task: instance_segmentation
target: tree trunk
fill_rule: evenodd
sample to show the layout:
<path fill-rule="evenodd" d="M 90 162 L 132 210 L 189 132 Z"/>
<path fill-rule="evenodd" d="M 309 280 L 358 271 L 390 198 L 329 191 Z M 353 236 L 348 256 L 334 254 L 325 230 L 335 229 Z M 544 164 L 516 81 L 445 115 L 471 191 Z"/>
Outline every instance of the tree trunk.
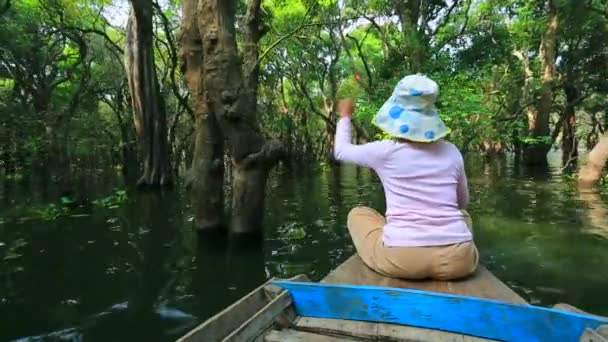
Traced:
<path fill-rule="evenodd" d="M 608 204 L 602 200 L 602 197 L 600 193 L 596 191 L 579 191 L 579 200 L 585 203 L 587 216 L 590 224 L 584 225 L 584 232 L 590 234 L 596 235 L 608 240 Z"/>
<path fill-rule="evenodd" d="M 326 147 L 327 145 L 327 157 L 330 162 L 337 163 L 334 152 L 335 148 L 335 138 L 337 126 L 338 116 L 336 112 L 336 107 L 338 100 L 337 94 L 338 90 L 338 79 L 337 75 L 338 71 L 337 68 L 341 55 L 341 51 L 339 48 L 335 48 L 335 53 L 332 57 L 329 66 L 328 74 L 329 90 L 329 98 L 324 96 L 324 105 L 328 121 L 326 126 L 327 138 Z M 330 32 L 330 36 L 333 40 L 334 35 Z M 339 46 L 337 43 L 335 46 Z"/>
<path fill-rule="evenodd" d="M 394 6 L 397 15 L 401 24 L 401 28 L 405 43 L 405 52 L 408 60 L 409 70 L 410 73 L 417 73 L 421 71 L 425 53 L 425 49 L 422 36 L 418 29 L 418 25 L 421 9 L 422 0 L 410 0 L 406 1 L 400 0 L 396 0 Z"/>
<path fill-rule="evenodd" d="M 328 125 L 326 125 L 326 143 L 325 141 L 326 149 L 326 154 L 327 160 L 333 163 L 337 163 L 334 153 L 334 147 L 336 130 L 334 126 Z"/>
<path fill-rule="evenodd" d="M 235 232 L 252 232 L 260 229 L 263 221 L 265 189 L 268 172 L 276 161 L 279 149 L 278 144 L 266 141 L 260 129 L 255 106 L 257 99 L 253 98 L 257 92 L 250 87 L 257 87 L 257 65 L 257 56 L 254 65 L 252 57 L 257 55 L 257 42 L 253 43 L 250 39 L 256 39 L 256 35 L 246 31 L 257 30 L 258 18 L 249 18 L 250 15 L 260 14 L 249 6 L 259 6 L 259 0 L 249 1 L 245 22 L 247 26 L 244 33 L 245 64 L 243 70 L 237 49 L 234 23 L 235 15 L 232 1 L 212 0 L 199 0 L 199 29 L 202 36 L 205 57 L 203 62 L 205 85 L 208 94 L 207 101 L 211 112 L 214 113 L 229 143 L 233 169 L 233 188 L 231 229 Z M 247 49 L 255 48 L 255 54 Z"/>
<path fill-rule="evenodd" d="M 558 25 L 558 13 L 554 0 L 548 0 L 548 15 L 547 26 L 541 40 L 540 49 L 541 68 L 542 72 L 541 81 L 541 91 L 537 115 L 531 128 L 531 136 L 537 140 L 533 144 L 529 146 L 526 152 L 526 160 L 528 165 L 547 165 L 547 160 L 546 156 L 550 148 L 550 142 L 547 140 L 550 134 L 549 125 L 549 120 L 552 109 L 553 97 L 552 87 L 554 82 L 555 67 L 556 44 Z"/>
<path fill-rule="evenodd" d="M 46 165 L 50 178 L 57 187 L 60 196 L 71 194 L 73 189 L 71 167 L 68 155 L 67 136 L 55 125 L 46 123 L 45 128 L 47 147 Z"/>
<path fill-rule="evenodd" d="M 598 142 L 589 154 L 587 159 L 579 173 L 578 185 L 581 190 L 592 190 L 597 187 L 601 179 L 603 169 L 608 161 L 608 133 L 606 133 L 600 137 Z"/>
<path fill-rule="evenodd" d="M 71 167 L 68 155 L 67 139 L 64 139 L 65 132 L 60 120 L 51 113 L 51 90 L 44 84 L 39 84 L 40 89 L 34 95 L 33 107 L 35 112 L 42 122 L 44 129 L 44 143 L 42 161 L 51 181 L 56 185 L 59 194 L 62 196 L 72 191 L 72 180 Z"/>
<path fill-rule="evenodd" d="M 564 91 L 566 95 L 566 104 L 564 116 L 564 120 L 562 130 L 562 163 L 564 167 L 575 166 L 578 159 L 578 140 L 576 136 L 576 127 L 575 104 L 577 97 L 577 89 L 571 83 L 567 83 L 564 87 Z"/>
<path fill-rule="evenodd" d="M 132 8 L 127 27 L 127 33 L 125 55 L 125 64 L 131 97 L 134 121 L 141 151 L 143 172 L 138 184 L 146 186 L 163 186 L 172 184 L 172 175 L 167 137 L 167 126 L 164 102 L 160 94 L 154 59 L 153 34 L 153 25 L 152 21 L 153 13 L 152 1 L 146 0 L 131 0 Z"/>
<path fill-rule="evenodd" d="M 534 95 L 533 83 L 534 79 L 534 74 L 531 68 L 529 59 L 527 49 L 523 49 L 514 51 L 514 55 L 521 61 L 524 72 L 524 84 L 522 90 L 522 95 L 520 101 L 520 107 L 525 109 L 528 125 L 528 131 L 520 130 L 514 131 L 513 136 L 515 151 L 517 155 L 524 151 L 525 145 L 521 139 L 526 135 L 530 135 L 536 125 L 537 112 L 536 108 L 533 104 L 535 96 Z"/>
<path fill-rule="evenodd" d="M 223 138 L 215 116 L 209 111 L 204 84 L 203 59 L 203 47 L 197 21 L 198 14 L 197 9 L 198 0 L 185 0 L 183 9 L 181 41 L 181 50 L 185 79 L 192 96 L 193 111 L 195 116 L 195 141 L 194 152 L 188 182 L 194 214 L 194 224 L 199 230 L 224 226 L 224 195 L 223 190 L 224 168 L 223 162 L 224 152 Z"/>

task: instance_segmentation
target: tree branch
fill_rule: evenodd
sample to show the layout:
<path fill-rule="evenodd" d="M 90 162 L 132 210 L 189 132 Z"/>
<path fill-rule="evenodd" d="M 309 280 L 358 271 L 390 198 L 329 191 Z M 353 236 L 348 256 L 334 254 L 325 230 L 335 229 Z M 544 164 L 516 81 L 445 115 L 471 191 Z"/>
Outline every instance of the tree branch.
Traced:
<path fill-rule="evenodd" d="M 333 25 L 344 22 L 359 19 L 357 16 L 352 18 L 345 18 L 339 21 L 335 22 L 322 22 L 306 23 L 304 22 L 299 26 L 293 30 L 285 34 L 280 37 L 275 41 L 269 45 L 269 47 L 264 50 L 260 55 L 257 61 L 258 66 L 265 57 L 275 48 L 285 40 L 291 37 L 296 34 L 300 31 L 305 28 L 317 26 L 324 26 Z"/>
<path fill-rule="evenodd" d="M 461 29 L 459 33 L 460 36 L 462 36 L 465 32 L 467 28 L 470 17 L 469 13 L 472 2 L 472 0 L 468 0 L 467 2 L 467 6 L 465 12 L 465 20 Z"/>
<path fill-rule="evenodd" d="M 583 95 L 579 95 L 577 98 L 570 102 L 566 103 L 565 107 L 566 109 L 561 113 L 559 118 L 555 125 L 554 130 L 552 133 L 551 138 L 551 142 L 554 143 L 559 135 L 564 121 L 566 120 L 567 116 L 567 108 L 575 106 L 581 102 L 590 95 L 589 94 L 589 93 Z"/>
<path fill-rule="evenodd" d="M 65 73 L 65 76 L 54 81 L 50 83 L 49 88 L 53 89 L 61 84 L 66 82 L 69 80 L 76 69 L 78 67 L 83 63 L 88 51 L 88 47 L 84 39 L 80 36 L 74 36 L 70 38 L 77 44 L 79 48 L 77 61 L 68 68 Z"/>
<path fill-rule="evenodd" d="M 312 110 L 314 114 L 320 117 L 325 123 L 331 127 L 335 127 L 335 123 L 334 123 L 322 112 L 315 106 L 314 102 L 311 97 L 306 88 L 301 82 L 296 82 L 297 87 L 307 100 L 309 104 L 310 109 Z"/>
<path fill-rule="evenodd" d="M 192 120 L 194 120 L 194 113 L 187 99 L 187 95 L 182 97 L 176 78 L 176 71 L 179 65 L 179 59 L 176 45 L 174 40 L 173 33 L 169 20 L 162 10 L 159 4 L 156 1 L 152 3 L 156 13 L 160 18 L 167 40 L 166 44 L 163 42 L 167 48 L 170 60 L 170 82 L 173 93 L 179 103 L 188 113 Z"/>
<path fill-rule="evenodd" d="M 449 7 L 447 12 L 442 21 L 436 26 L 435 30 L 433 30 L 431 35 L 433 36 L 450 21 L 450 17 L 455 7 L 459 4 L 460 0 L 454 0 L 451 6 Z"/>
<path fill-rule="evenodd" d="M 346 37 L 354 41 L 360 58 L 364 66 L 366 73 L 368 81 L 367 84 L 368 89 L 368 93 L 370 92 L 373 86 L 373 82 L 372 75 L 369 65 L 363 53 L 362 49 L 362 45 L 356 38 L 352 36 L 347 34 Z"/>

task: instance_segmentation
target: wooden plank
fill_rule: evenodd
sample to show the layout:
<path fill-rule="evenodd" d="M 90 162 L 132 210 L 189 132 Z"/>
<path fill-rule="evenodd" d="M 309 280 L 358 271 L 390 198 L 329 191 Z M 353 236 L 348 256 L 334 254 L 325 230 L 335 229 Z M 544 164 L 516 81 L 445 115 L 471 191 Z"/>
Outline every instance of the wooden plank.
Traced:
<path fill-rule="evenodd" d="M 568 304 L 564 303 L 558 303 L 553 306 L 554 309 L 556 309 L 573 312 L 584 314 L 589 314 L 589 315 L 591 314 L 587 312 Z"/>
<path fill-rule="evenodd" d="M 277 326 L 283 329 L 289 328 L 294 320 L 295 320 L 297 316 L 293 307 L 294 306 L 290 306 L 287 308 L 275 318 L 275 322 Z M 283 292 L 285 292 L 285 290 L 273 284 L 267 285 L 264 290 L 265 294 L 269 301 L 271 301 L 278 296 Z"/>
<path fill-rule="evenodd" d="M 328 275 L 322 282 L 327 283 L 335 283 L 365 285 L 373 285 L 391 287 L 416 289 L 454 294 L 487 298 L 494 299 L 516 303 L 526 303 L 525 300 L 497 278 L 483 266 L 479 267 L 474 275 L 462 280 L 446 281 L 425 280 L 421 281 L 411 281 L 386 277 L 375 272 L 367 267 L 362 261 L 359 256 L 355 254 L 345 262 Z"/>
<path fill-rule="evenodd" d="M 301 317 L 296 324 L 298 330 L 322 333 L 336 335 L 353 337 L 361 339 L 372 339 L 377 336 L 378 324 L 373 322 L 355 321 L 339 319 L 331 319 L 312 317 Z"/>
<path fill-rule="evenodd" d="M 497 341 L 478 337 L 464 335 L 462 334 L 430 329 L 392 324 L 378 324 L 378 335 L 385 336 L 387 340 L 396 341 L 427 342 L 480 342 Z"/>
<path fill-rule="evenodd" d="M 602 334 L 598 328 L 598 330 L 588 329 L 590 328 L 584 330 L 584 332 L 579 341 L 580 342 L 608 342 L 608 335 Z"/>
<path fill-rule="evenodd" d="M 608 319 L 599 317 L 528 305 L 522 305 L 474 297 L 428 292 L 410 289 L 386 288 L 374 286 L 302 283 L 285 281 L 272 282 L 287 289 L 291 293 L 297 313 L 302 316 L 325 318 L 335 318 L 409 325 L 429 329 L 436 329 L 485 338 L 507 341 L 577 341 L 586 328 L 596 329 L 602 324 L 608 324 Z"/>
<path fill-rule="evenodd" d="M 330 336 L 308 332 L 299 331 L 293 330 L 286 330 L 276 331 L 271 331 L 265 338 L 265 341 L 270 342 L 297 342 L 301 341 L 308 342 L 349 342 L 358 341 L 351 338 L 346 338 L 340 337 Z"/>
<path fill-rule="evenodd" d="M 289 328 L 297 317 L 295 310 L 292 306 L 288 306 L 280 315 L 276 317 L 275 321 L 276 325 L 284 329 Z M 269 284 L 263 288 L 268 301 L 272 300 L 285 291 L 285 290 L 280 287 L 273 284 Z M 301 274 L 289 279 L 293 281 L 308 282 L 311 280 L 305 275 Z"/>
<path fill-rule="evenodd" d="M 283 290 L 279 288 L 272 289 L 275 285 L 271 284 L 274 278 L 254 290 L 230 306 L 201 324 L 179 339 L 177 342 L 195 342 L 220 341 L 226 337 L 243 324 L 261 309 L 265 306 Z M 289 280 L 298 281 L 310 281 L 305 275 L 297 275 Z"/>
<path fill-rule="evenodd" d="M 197 342 L 220 341 L 230 334 L 233 330 L 237 328 L 258 311 L 265 306 L 268 302 L 264 292 L 264 287 L 272 282 L 272 278 L 270 281 L 262 285 L 222 311 L 198 326 L 176 341 L 179 342 Z"/>
<path fill-rule="evenodd" d="M 293 303 L 289 292 L 283 292 L 261 309 L 225 338 L 222 342 L 243 342 L 252 340 L 258 336 L 268 327 L 273 323 L 275 318 Z"/>
<path fill-rule="evenodd" d="M 310 317 L 302 317 L 296 325 L 299 330 L 324 333 L 333 335 L 355 337 L 353 338 L 387 341 L 430 342 L 486 342 L 491 340 L 482 338 L 435 330 L 422 328 L 392 324 L 381 324 L 370 322 Z"/>

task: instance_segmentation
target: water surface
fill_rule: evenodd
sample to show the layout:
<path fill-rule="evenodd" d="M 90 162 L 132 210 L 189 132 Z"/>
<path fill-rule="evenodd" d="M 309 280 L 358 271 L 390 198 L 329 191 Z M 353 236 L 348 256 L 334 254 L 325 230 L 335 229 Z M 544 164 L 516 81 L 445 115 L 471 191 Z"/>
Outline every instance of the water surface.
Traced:
<path fill-rule="evenodd" d="M 198 322 L 211 316 L 272 276 L 288 277 L 303 273 L 317 281 L 354 252 L 345 225 L 347 212 L 355 205 L 369 205 L 383 212 L 384 198 L 379 181 L 372 172 L 348 166 L 340 168 L 278 168 L 270 179 L 264 239 L 237 239 L 222 235 L 197 235 L 192 229 L 192 217 L 187 194 L 182 189 L 158 194 L 116 190 L 124 187 L 114 174 L 102 171 L 83 177 L 79 191 L 88 198 L 102 201 L 69 204 L 74 209 L 65 209 L 59 204 L 49 207 L 53 187 L 32 175 L 16 180 L 3 180 L 0 195 L 0 340 L 9 340 L 55 332 L 66 340 L 105 341 L 170 341 Z M 608 315 L 608 297 L 604 295 L 608 280 L 608 206 L 606 197 L 578 195 L 571 179 L 555 167 L 547 174 L 526 173 L 510 158 L 486 164 L 474 160 L 468 161 L 475 234 L 482 261 L 488 268 L 530 302 L 544 306 L 564 302 L 595 313 Z"/>

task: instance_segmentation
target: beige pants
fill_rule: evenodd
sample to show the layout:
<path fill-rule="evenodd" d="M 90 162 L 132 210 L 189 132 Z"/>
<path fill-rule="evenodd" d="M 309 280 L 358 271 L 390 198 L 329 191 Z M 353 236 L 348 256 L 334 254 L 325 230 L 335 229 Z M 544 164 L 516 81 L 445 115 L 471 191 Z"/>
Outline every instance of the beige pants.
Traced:
<path fill-rule="evenodd" d="M 442 280 L 447 280 L 465 277 L 474 272 L 478 265 L 479 256 L 474 241 L 441 246 L 417 247 L 388 247 L 383 244 L 382 229 L 386 222 L 384 217 L 373 209 L 366 207 L 355 207 L 348 215 L 348 228 L 357 252 L 367 266 L 379 273 L 391 277 L 409 279 L 417 279 L 432 278 Z M 470 217 L 465 213 L 470 228 Z"/>

